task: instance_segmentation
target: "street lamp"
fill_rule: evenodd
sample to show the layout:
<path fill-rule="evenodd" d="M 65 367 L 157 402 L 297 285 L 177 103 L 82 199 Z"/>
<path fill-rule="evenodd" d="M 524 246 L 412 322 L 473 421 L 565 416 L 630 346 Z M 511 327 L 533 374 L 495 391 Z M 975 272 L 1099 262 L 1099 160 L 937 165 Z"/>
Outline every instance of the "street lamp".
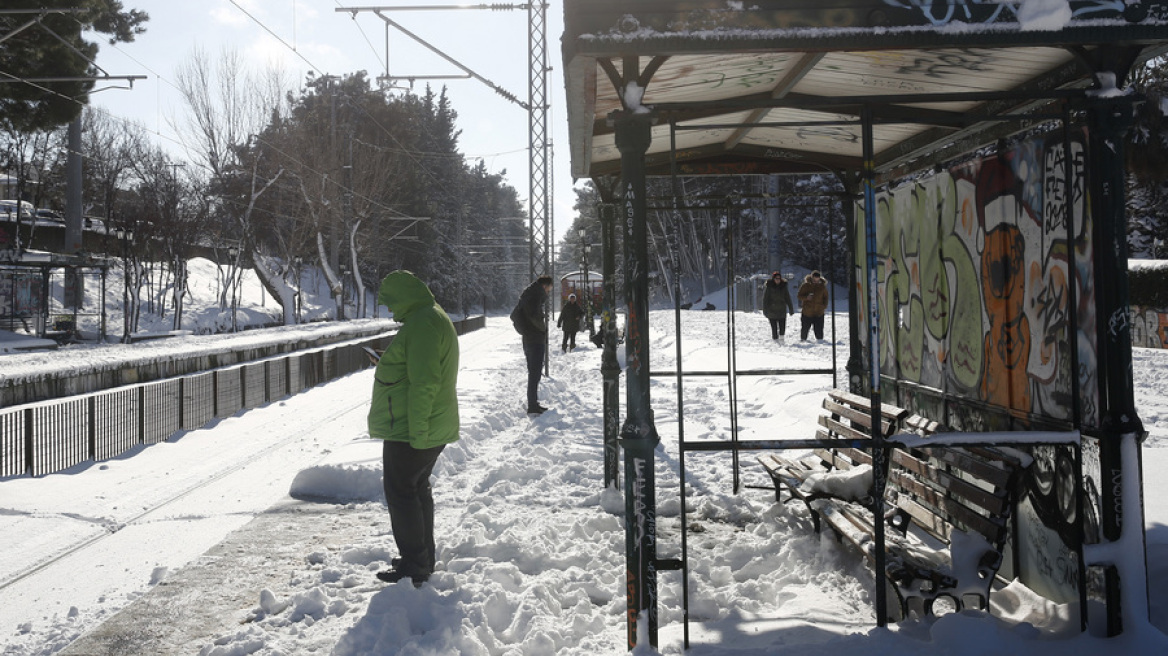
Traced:
<path fill-rule="evenodd" d="M 342 288 L 338 306 L 338 320 L 346 320 L 346 303 L 348 267 L 344 264 L 340 264 L 339 269 L 341 277 Z"/>
<path fill-rule="evenodd" d="M 302 323 L 301 313 L 302 315 L 302 258 L 297 255 L 294 259 L 296 282 L 296 290 L 294 307 L 296 315 L 296 323 Z"/>
<path fill-rule="evenodd" d="M 588 326 L 588 330 L 590 338 L 594 335 L 594 328 L 592 318 L 592 295 L 589 281 L 588 258 L 591 249 L 591 245 L 586 240 L 586 230 L 580 227 L 577 232 L 580 237 L 582 246 L 583 286 L 583 295 L 585 304 L 584 311 Z"/>
<path fill-rule="evenodd" d="M 130 343 L 131 313 L 129 287 L 130 283 L 129 262 L 129 251 L 134 239 L 133 232 L 119 227 L 115 229 L 115 235 L 120 245 L 123 267 L 123 332 L 122 343 Z"/>
<path fill-rule="evenodd" d="M 239 283 L 241 276 L 237 263 L 237 257 L 239 253 L 238 247 L 230 246 L 228 250 L 229 259 L 237 277 L 231 288 L 232 293 L 231 306 L 232 332 L 238 332 L 237 316 Z"/>

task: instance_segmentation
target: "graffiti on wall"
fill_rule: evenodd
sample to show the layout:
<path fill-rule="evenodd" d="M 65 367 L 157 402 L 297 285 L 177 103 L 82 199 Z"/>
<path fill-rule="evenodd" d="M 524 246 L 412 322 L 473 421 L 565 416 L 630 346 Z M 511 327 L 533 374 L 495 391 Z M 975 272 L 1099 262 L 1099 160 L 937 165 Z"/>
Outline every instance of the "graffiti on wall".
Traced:
<path fill-rule="evenodd" d="M 1086 135 L 1080 131 L 1067 140 L 1061 134 L 1024 140 L 1009 148 L 935 172 L 876 196 L 875 207 L 878 354 L 882 376 L 907 384 L 889 385 L 894 402 L 962 431 L 1014 430 L 1045 419 L 1091 426 L 1099 423 L 1092 229 L 1085 183 Z M 1028 450 L 1034 461 L 1021 484 L 1016 528 L 1019 574 L 1029 586 L 1058 601 L 1074 601 L 1083 582 L 1076 555 L 1082 527 L 1090 540 L 1099 527 L 1099 458 L 1084 448 L 1082 481 L 1076 481 L 1075 451 L 1067 447 L 1036 446 Z M 865 212 L 857 210 L 857 299 L 866 299 Z M 1144 312 L 1132 315 L 1135 332 L 1147 339 L 1164 339 L 1165 316 Z M 868 349 L 868 313 L 856 313 L 864 349 Z"/>
<path fill-rule="evenodd" d="M 1084 141 L 1081 135 L 1068 146 L 1061 137 L 1030 139 L 1000 153 L 961 164 L 876 196 L 876 221 L 880 367 L 884 375 L 1012 411 L 1017 415 L 1068 420 L 1074 415 L 1073 372 L 1077 357 L 1082 421 L 1092 424 L 1097 413 L 1094 354 L 1095 328 L 1090 229 L 1083 183 Z M 857 236 L 857 298 L 866 299 L 862 208 Z M 867 325 L 862 325 L 860 335 L 867 336 Z M 980 427 L 957 425 L 970 431 Z"/>
<path fill-rule="evenodd" d="M 1132 345 L 1136 347 L 1155 348 L 1168 348 L 1168 313 L 1161 308 L 1156 309 L 1132 306 L 1130 310 L 1132 328 L 1131 333 Z"/>

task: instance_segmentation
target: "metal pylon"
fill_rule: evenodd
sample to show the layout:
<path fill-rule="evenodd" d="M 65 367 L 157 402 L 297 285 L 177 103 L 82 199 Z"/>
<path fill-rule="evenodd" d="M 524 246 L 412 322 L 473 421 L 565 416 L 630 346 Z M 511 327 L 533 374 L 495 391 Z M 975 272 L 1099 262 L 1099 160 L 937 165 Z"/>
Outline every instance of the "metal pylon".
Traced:
<path fill-rule="evenodd" d="M 529 23 L 529 164 L 530 178 L 529 197 L 531 254 L 530 259 L 530 271 L 532 280 L 541 275 L 553 276 L 551 252 L 552 217 L 550 211 L 551 204 L 549 178 L 552 159 L 547 127 L 548 123 L 547 83 L 548 73 L 546 42 L 546 18 L 548 5 L 544 3 L 532 3 L 528 5 Z"/>
<path fill-rule="evenodd" d="M 439 5 L 421 6 L 337 7 L 334 12 L 347 13 L 354 17 L 361 12 L 374 12 L 389 27 L 394 28 L 463 71 L 464 77 L 473 78 L 487 85 L 503 97 L 527 110 L 529 118 L 529 206 L 530 273 L 533 280 L 540 275 L 554 276 L 551 257 L 553 228 L 551 213 L 550 173 L 552 160 L 552 152 L 547 130 L 549 106 L 547 100 L 548 72 L 546 40 L 548 3 L 522 4 Z M 528 11 L 529 91 L 527 104 L 491 81 L 454 59 L 387 16 L 388 12 L 426 10 L 488 10 L 493 11 L 524 9 Z M 453 76 L 412 75 L 404 76 L 390 75 L 388 69 L 388 40 L 387 36 L 386 74 L 381 78 L 391 85 L 396 80 L 449 79 Z"/>

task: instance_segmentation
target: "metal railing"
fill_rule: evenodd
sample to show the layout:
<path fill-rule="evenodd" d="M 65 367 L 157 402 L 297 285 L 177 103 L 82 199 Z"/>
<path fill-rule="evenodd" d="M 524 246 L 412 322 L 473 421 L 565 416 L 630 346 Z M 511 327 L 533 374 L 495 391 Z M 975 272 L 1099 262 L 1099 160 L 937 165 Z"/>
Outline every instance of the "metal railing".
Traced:
<path fill-rule="evenodd" d="M 163 442 L 179 431 L 198 429 L 213 419 L 229 417 L 243 410 L 251 409 L 371 366 L 361 346 L 383 347 L 392 336 L 382 336 L 179 377 L 0 411 L 0 478 L 25 474 L 36 476 L 57 472 L 86 461 L 102 461 L 119 455 L 138 445 Z"/>
<path fill-rule="evenodd" d="M 84 462 L 111 459 L 138 445 L 162 442 L 181 431 L 198 429 L 214 419 L 227 417 L 372 366 L 362 347 L 384 348 L 396 333 L 388 333 L 376 337 L 318 348 L 178 377 L 13 408 L 0 411 L 0 478 L 23 475 L 38 476 L 60 471 Z M 485 317 L 475 317 L 454 323 L 460 335 L 484 327 Z"/>

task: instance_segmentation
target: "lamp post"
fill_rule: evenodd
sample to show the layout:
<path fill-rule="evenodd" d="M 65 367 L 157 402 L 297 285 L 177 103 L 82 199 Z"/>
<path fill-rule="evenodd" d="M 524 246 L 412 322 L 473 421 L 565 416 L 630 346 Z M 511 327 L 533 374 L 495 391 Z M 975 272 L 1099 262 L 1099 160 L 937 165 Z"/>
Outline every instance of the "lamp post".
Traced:
<path fill-rule="evenodd" d="M 238 248 L 234 246 L 229 246 L 228 251 L 229 258 L 234 271 L 233 281 L 231 284 L 231 314 L 232 332 L 238 332 L 237 316 L 239 280 L 240 273 L 237 264 Z"/>
<path fill-rule="evenodd" d="M 346 300 L 347 292 L 347 283 L 348 267 L 344 264 L 340 264 L 339 267 L 341 278 L 342 287 L 338 307 L 339 315 L 338 320 L 347 320 Z"/>
<path fill-rule="evenodd" d="M 587 320 L 589 336 L 590 338 L 594 336 L 593 314 L 593 294 L 589 277 L 589 270 L 588 257 L 592 248 L 590 244 L 584 244 L 583 249 L 584 283 L 586 303 L 585 310 L 585 315 Z"/>
<path fill-rule="evenodd" d="M 577 232 L 580 239 L 581 247 L 581 254 L 583 277 L 583 289 L 580 293 L 583 306 L 584 313 L 591 329 L 591 321 L 590 300 L 588 297 L 588 265 L 587 260 L 588 250 L 588 246 L 586 242 L 586 230 L 583 228 L 578 228 Z"/>
<path fill-rule="evenodd" d="M 122 343 L 130 343 L 131 321 L 132 308 L 130 302 L 129 285 L 130 287 L 129 258 L 130 246 L 133 242 L 134 238 L 133 232 L 119 227 L 115 231 L 115 235 L 120 245 L 123 267 L 123 330 Z"/>
<path fill-rule="evenodd" d="M 294 308 L 296 316 L 296 320 L 297 324 L 302 323 L 302 319 L 301 315 L 302 311 L 302 258 L 297 255 L 294 259 L 294 264 L 296 279 L 296 291 L 294 301 Z"/>

